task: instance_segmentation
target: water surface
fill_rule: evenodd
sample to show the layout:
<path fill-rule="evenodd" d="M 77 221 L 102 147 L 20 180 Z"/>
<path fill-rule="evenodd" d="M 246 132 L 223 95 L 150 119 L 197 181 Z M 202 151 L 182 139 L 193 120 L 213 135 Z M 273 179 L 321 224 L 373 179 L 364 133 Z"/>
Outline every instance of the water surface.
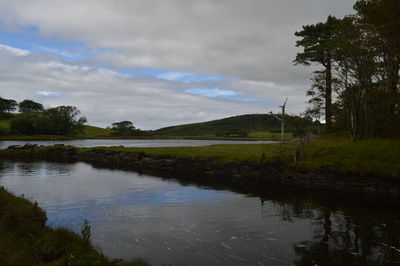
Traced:
<path fill-rule="evenodd" d="M 12 192 L 37 201 L 47 212 L 49 225 L 55 227 L 62 225 L 79 233 L 84 218 L 90 221 L 94 243 L 101 248 L 106 255 L 127 259 L 139 257 L 155 265 L 167 264 L 208 265 L 392 265 L 400 260 L 400 221 L 399 210 L 335 204 L 274 193 L 263 198 L 192 185 L 183 185 L 178 182 L 130 172 L 95 168 L 84 163 L 13 162 L 4 161 L 0 163 L 0 184 Z"/>

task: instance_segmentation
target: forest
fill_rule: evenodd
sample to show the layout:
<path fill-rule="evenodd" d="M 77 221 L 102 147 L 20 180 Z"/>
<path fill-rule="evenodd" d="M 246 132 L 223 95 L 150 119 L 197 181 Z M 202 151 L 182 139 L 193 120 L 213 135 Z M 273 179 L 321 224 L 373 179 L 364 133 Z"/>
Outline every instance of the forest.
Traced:
<path fill-rule="evenodd" d="M 296 64 L 316 66 L 320 68 L 312 73 L 312 84 L 306 93 L 309 99 L 305 115 L 309 116 L 316 120 L 325 120 L 326 129 L 327 133 L 345 135 L 354 140 L 358 138 L 400 138 L 400 101 L 399 80 L 400 58 L 400 0 L 358 0 L 354 6 L 355 14 L 351 14 L 341 18 L 330 16 L 323 22 L 305 26 L 294 34 L 299 38 L 295 45 L 303 50 L 297 54 L 294 63 Z"/>

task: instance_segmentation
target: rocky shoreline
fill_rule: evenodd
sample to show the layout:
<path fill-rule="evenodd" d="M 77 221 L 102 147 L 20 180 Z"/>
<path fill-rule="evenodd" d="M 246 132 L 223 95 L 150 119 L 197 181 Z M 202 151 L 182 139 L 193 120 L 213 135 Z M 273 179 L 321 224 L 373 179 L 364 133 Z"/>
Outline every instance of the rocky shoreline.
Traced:
<path fill-rule="evenodd" d="M 302 190 L 306 192 L 328 194 L 334 197 L 340 197 L 344 195 L 370 201 L 378 201 L 396 205 L 400 205 L 400 179 L 353 173 L 342 173 L 333 169 L 323 168 L 309 170 L 301 169 L 278 162 L 232 162 L 224 164 L 219 164 L 210 159 L 182 157 L 174 158 L 166 156 L 153 156 L 140 152 L 135 154 L 103 148 L 79 149 L 74 147 L 59 145 L 48 147 L 39 147 L 35 145 L 27 144 L 23 146 L 12 146 L 0 151 L 0 159 L 31 159 L 72 161 L 80 161 L 89 163 L 96 167 L 103 167 L 130 170 L 157 175 L 166 178 L 171 178 L 182 181 L 193 182 L 198 184 L 216 187 L 223 187 L 248 193 L 260 193 L 266 188 L 275 185 L 297 190 Z"/>

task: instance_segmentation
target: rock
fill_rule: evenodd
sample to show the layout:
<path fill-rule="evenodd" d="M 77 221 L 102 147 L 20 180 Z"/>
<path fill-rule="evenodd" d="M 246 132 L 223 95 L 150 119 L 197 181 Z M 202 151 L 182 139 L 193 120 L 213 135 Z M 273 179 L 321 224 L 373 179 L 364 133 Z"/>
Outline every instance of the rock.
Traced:
<path fill-rule="evenodd" d="M 21 145 L 11 145 L 6 148 L 8 149 L 18 149 L 22 147 Z"/>
<path fill-rule="evenodd" d="M 37 144 L 32 144 L 28 143 L 24 145 L 20 148 L 23 149 L 32 149 L 38 146 Z"/>

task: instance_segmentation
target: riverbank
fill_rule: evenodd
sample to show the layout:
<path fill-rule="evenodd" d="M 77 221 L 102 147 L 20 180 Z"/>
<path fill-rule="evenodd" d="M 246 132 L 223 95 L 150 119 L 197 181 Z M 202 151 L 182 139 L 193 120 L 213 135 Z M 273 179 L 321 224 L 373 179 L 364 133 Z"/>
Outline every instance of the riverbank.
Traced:
<path fill-rule="evenodd" d="M 399 204 L 400 194 L 400 167 L 397 162 L 400 157 L 399 141 L 369 141 L 354 143 L 343 140 L 325 141 L 312 142 L 306 146 L 301 157 L 297 145 L 293 143 L 283 145 L 279 144 L 219 145 L 196 147 L 162 148 L 136 148 L 114 147 L 78 148 L 63 146 L 41 147 L 32 146 L 20 147 L 13 147 L 0 151 L 0 157 L 10 159 L 23 158 L 53 160 L 75 160 L 87 162 L 99 167 L 112 167 L 172 177 L 190 182 L 194 181 L 206 185 L 217 185 L 235 189 L 239 188 L 247 192 L 258 191 L 272 184 L 277 184 L 292 188 L 334 194 L 338 197 L 342 194 L 356 195 L 371 200 L 387 201 L 391 204 Z"/>
<path fill-rule="evenodd" d="M 123 262 L 119 260 L 110 259 L 106 257 L 94 247 L 90 240 L 90 229 L 89 225 L 83 226 L 81 236 L 66 229 L 62 228 L 53 229 L 45 225 L 47 219 L 46 214 L 38 205 L 22 197 L 18 197 L 6 191 L 4 188 L 0 187 L 0 262 L 1 265 L 136 265 L 138 266 L 147 264 L 139 260 L 132 262 Z"/>

